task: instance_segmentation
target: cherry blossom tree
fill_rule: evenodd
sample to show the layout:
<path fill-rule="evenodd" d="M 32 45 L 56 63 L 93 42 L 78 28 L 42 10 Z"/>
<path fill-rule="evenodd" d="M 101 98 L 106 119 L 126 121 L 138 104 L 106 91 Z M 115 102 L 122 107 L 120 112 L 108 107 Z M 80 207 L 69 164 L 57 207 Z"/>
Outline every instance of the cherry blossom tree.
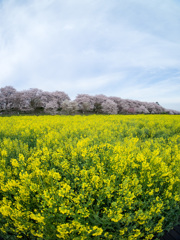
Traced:
<path fill-rule="evenodd" d="M 96 95 L 93 97 L 94 103 L 94 107 L 93 111 L 98 114 L 101 113 L 102 113 L 102 103 L 106 101 L 107 99 L 108 101 L 108 97 L 102 94 L 98 94 L 100 95 Z"/>
<path fill-rule="evenodd" d="M 106 114 L 117 114 L 118 110 L 117 104 L 113 101 L 109 99 L 108 99 L 104 101 L 101 106 L 102 106 L 102 112 Z"/>
<path fill-rule="evenodd" d="M 108 98 L 117 104 L 117 106 L 118 112 L 116 113 L 120 114 L 122 112 L 123 106 L 122 108 L 123 102 L 123 101 L 120 97 L 116 97 L 112 96 Z"/>
<path fill-rule="evenodd" d="M 63 101 L 68 100 L 70 100 L 69 96 L 65 93 L 63 92 L 58 91 L 54 92 L 43 92 L 41 99 L 43 106 L 45 112 L 51 114 L 55 114 L 59 113 L 62 109 L 62 105 Z"/>
<path fill-rule="evenodd" d="M 72 101 L 65 99 L 67 100 L 63 101 L 61 105 L 62 109 L 62 113 L 69 114 L 75 114 L 78 110 L 78 105 L 76 101 Z"/>
<path fill-rule="evenodd" d="M 70 102 L 70 100 L 69 96 L 65 93 L 61 91 L 54 91 L 56 92 L 52 92 L 52 96 L 54 101 L 57 103 L 59 112 L 61 109 L 62 111 L 62 105 L 61 107 L 62 103 L 66 100 L 69 100 Z"/>
<path fill-rule="evenodd" d="M 58 113 L 58 104 L 56 100 L 54 99 L 50 100 L 52 101 L 46 102 L 46 104 L 44 108 L 44 112 L 49 114 L 53 114 L 53 115 Z"/>
<path fill-rule="evenodd" d="M 43 91 L 39 89 L 35 88 L 31 88 L 31 89 L 23 91 L 22 90 L 21 99 L 21 111 L 26 112 L 31 112 L 39 110 L 43 110 L 43 105 L 41 99 Z"/>
<path fill-rule="evenodd" d="M 158 104 L 153 102 L 152 102 L 147 103 L 146 101 L 145 105 L 148 111 L 152 114 L 157 114 L 165 112 L 165 108 L 164 108 Z"/>
<path fill-rule="evenodd" d="M 11 86 L 7 86 L 0 89 L 0 113 L 23 112 L 31 113 L 44 112 L 50 114 L 63 114 L 61 113 L 70 114 L 80 113 L 113 114 L 160 114 L 164 113 L 173 114 L 180 114 L 180 112 L 174 110 L 168 109 L 163 108 L 158 102 L 146 102 L 135 100 L 126 99 L 122 99 L 119 97 L 108 97 L 102 94 L 91 96 L 87 94 L 79 94 L 74 101 L 71 101 L 68 95 L 61 91 L 50 92 L 41 90 L 36 88 L 32 88 L 28 90 L 20 91 L 16 91 L 16 89 Z"/>
<path fill-rule="evenodd" d="M 135 112 L 137 113 L 144 114 L 148 114 L 149 112 L 144 105 L 142 105 L 140 106 L 135 108 Z"/>
<path fill-rule="evenodd" d="M 14 107 L 14 99 L 16 91 L 16 89 L 11 86 L 7 86 L 3 88 L 0 88 L 0 110 L 3 111 L 9 111 L 13 109 Z"/>
<path fill-rule="evenodd" d="M 18 113 L 22 111 L 22 107 L 24 103 L 25 99 L 24 96 L 24 92 L 22 91 L 16 91 L 13 97 L 13 110 L 18 112 Z"/>
<path fill-rule="evenodd" d="M 75 100 L 76 104 L 77 102 L 78 107 L 78 111 L 81 113 L 88 113 L 93 111 L 95 102 L 93 97 L 87 94 L 78 94 Z"/>

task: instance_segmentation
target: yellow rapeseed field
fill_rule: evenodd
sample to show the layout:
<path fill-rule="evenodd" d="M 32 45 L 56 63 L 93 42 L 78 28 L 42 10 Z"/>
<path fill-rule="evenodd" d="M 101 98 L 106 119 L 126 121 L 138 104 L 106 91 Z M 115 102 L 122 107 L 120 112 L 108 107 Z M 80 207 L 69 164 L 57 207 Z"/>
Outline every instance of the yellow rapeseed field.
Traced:
<path fill-rule="evenodd" d="M 97 239 L 128 240 L 160 238 L 164 230 L 169 230 L 177 223 L 180 215 L 180 116 L 156 115 L 107 116 L 103 115 L 93 115 L 89 116 L 24 116 L 0 117 L 0 235 L 5 239 L 14 240 L 18 238 L 27 239 L 51 240 L 62 239 L 69 240 Z"/>

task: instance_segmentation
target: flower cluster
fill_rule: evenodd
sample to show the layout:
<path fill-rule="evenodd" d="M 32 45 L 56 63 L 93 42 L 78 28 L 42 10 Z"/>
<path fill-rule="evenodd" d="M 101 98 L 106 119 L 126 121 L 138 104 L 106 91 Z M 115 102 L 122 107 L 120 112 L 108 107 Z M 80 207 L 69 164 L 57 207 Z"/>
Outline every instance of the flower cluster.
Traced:
<path fill-rule="evenodd" d="M 92 115 L 90 116 L 42 116 L 4 117 L 0 118 L 0 235 L 6 239 L 12 239 L 23 238 L 44 240 L 69 239 L 114 239 L 131 240 L 160 238 L 164 230 L 168 230 L 178 223 L 180 209 L 180 116 L 143 115 L 132 116 L 114 116 Z"/>

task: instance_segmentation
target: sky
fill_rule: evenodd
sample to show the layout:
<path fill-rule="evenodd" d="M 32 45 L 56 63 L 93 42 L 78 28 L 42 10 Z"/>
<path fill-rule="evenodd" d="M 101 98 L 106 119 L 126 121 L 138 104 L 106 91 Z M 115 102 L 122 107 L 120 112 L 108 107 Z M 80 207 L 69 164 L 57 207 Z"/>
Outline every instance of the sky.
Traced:
<path fill-rule="evenodd" d="M 180 111 L 180 0 L 174 0 L 51 0 L 0 0 L 0 87 L 13 86 L 18 91 L 37 88 L 47 91 L 64 91 L 73 99 L 79 94 L 85 93 L 90 95 L 103 94 L 107 96 L 115 96 L 123 98 L 149 102 L 159 102 L 163 107 Z"/>

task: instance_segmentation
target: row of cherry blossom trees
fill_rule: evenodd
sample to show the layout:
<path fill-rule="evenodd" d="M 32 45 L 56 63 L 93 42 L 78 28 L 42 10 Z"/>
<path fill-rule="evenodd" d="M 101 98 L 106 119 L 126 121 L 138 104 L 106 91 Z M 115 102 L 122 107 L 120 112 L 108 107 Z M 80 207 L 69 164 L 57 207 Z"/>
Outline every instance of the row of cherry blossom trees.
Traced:
<path fill-rule="evenodd" d="M 18 91 L 11 86 L 7 86 L 0 89 L 0 114 L 17 113 L 36 113 L 59 114 L 118 114 L 160 114 L 164 113 L 175 114 L 179 114 L 179 112 L 173 110 L 169 110 L 164 108 L 157 103 L 150 102 L 146 102 L 124 99 L 117 97 L 108 97 L 104 95 L 97 95 L 93 96 L 86 94 L 81 94 L 77 95 L 76 99 L 72 101 L 67 94 L 61 91 L 50 92 L 41 90 L 36 88 L 32 88 L 28 90 Z"/>

